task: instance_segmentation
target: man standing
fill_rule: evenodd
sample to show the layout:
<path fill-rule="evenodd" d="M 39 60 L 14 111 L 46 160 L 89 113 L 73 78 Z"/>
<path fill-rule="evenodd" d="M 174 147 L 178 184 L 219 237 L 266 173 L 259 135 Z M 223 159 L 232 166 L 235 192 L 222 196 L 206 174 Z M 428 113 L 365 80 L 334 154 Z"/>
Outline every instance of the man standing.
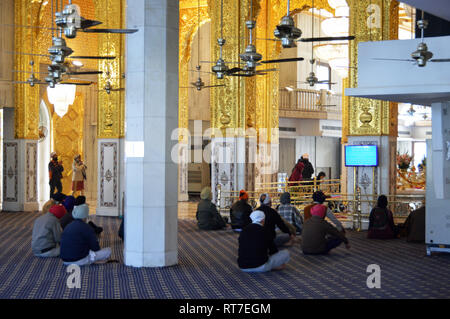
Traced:
<path fill-rule="evenodd" d="M 305 154 L 303 154 L 300 160 L 304 165 L 304 170 L 303 168 L 302 174 L 303 180 L 311 180 L 311 178 L 314 172 L 314 169 L 312 165 L 309 160 L 309 156 L 306 152 Z"/>
<path fill-rule="evenodd" d="M 62 167 L 62 162 L 58 161 L 58 157 L 56 152 L 52 152 L 51 155 L 51 160 L 49 164 L 48 165 L 49 174 L 50 194 L 50 199 L 54 193 L 56 189 L 58 193 L 62 193 L 62 185 L 61 181 L 62 177 L 62 173 L 64 170 L 63 165 Z"/>

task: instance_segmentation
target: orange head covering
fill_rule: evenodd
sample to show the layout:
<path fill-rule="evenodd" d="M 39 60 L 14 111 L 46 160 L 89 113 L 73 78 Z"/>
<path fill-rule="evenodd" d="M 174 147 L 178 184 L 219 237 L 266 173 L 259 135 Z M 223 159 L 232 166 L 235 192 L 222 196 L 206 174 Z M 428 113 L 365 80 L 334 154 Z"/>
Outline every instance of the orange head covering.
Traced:
<path fill-rule="evenodd" d="M 249 197 L 247 192 L 243 189 L 242 189 L 239 194 L 239 200 L 247 200 Z"/>
<path fill-rule="evenodd" d="M 311 215 L 314 216 L 318 216 L 322 218 L 324 218 L 326 215 L 327 207 L 321 204 L 317 204 L 311 208 Z"/>
<path fill-rule="evenodd" d="M 49 210 L 49 212 L 53 214 L 53 215 L 59 219 L 63 217 L 65 215 L 66 211 L 65 207 L 62 205 L 53 205 Z"/>

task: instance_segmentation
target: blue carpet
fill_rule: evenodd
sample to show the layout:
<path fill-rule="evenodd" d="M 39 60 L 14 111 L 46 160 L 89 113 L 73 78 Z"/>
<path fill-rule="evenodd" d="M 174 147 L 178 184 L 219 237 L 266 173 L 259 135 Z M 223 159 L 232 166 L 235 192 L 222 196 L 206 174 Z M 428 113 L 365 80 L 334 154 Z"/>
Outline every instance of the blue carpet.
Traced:
<path fill-rule="evenodd" d="M 450 298 L 450 256 L 445 254 L 429 257 L 425 256 L 425 245 L 407 243 L 402 239 L 382 241 L 365 239 L 366 233 L 349 232 L 348 236 L 352 246 L 350 250 L 340 247 L 327 256 L 303 256 L 299 246 L 289 248 L 291 259 L 286 270 L 262 274 L 247 274 L 240 271 L 236 265 L 238 235 L 229 230 L 210 232 L 198 230 L 194 221 L 179 220 L 179 265 L 163 268 L 131 268 L 123 265 L 123 244 L 117 236 L 120 219 L 107 217 L 93 217 L 94 222 L 105 228 L 100 243 L 101 247 L 112 247 L 112 258 L 120 260 L 120 264 L 93 265 L 81 268 L 81 289 L 68 289 L 66 283 L 69 274 L 59 258 L 44 259 L 34 257 L 31 251 L 31 237 L 33 222 L 39 213 L 0 213 L 0 298 L 39 298 L 44 299 L 67 298 L 180 298 L 184 299 L 225 298 L 411 298 Z M 381 289 L 369 289 L 366 285 L 367 276 L 366 269 L 369 264 L 378 264 L 381 268 Z"/>

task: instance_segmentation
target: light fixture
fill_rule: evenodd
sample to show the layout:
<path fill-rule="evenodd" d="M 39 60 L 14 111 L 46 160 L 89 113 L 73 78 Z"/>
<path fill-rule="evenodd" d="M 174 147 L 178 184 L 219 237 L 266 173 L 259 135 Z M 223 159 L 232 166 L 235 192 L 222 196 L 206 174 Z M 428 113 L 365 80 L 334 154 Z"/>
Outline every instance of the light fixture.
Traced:
<path fill-rule="evenodd" d="M 291 86 L 286 86 L 285 89 L 290 92 L 294 91 L 294 88 Z"/>
<path fill-rule="evenodd" d="M 67 113 L 69 105 L 73 104 L 75 97 L 76 89 L 76 85 L 63 84 L 56 84 L 54 88 L 47 87 L 47 93 L 49 102 L 54 105 L 54 109 L 56 114 L 61 118 Z"/>
<path fill-rule="evenodd" d="M 329 64 L 332 69 L 338 72 L 341 77 L 346 77 L 348 74 L 348 41 L 335 41 L 335 42 L 316 45 L 314 48 L 316 54 L 320 59 L 328 61 Z M 326 35 L 334 37 L 348 36 L 349 28 L 349 8 L 345 0 L 327 0 L 330 6 L 335 9 L 335 17 L 327 18 L 321 22 L 321 26 L 322 30 Z"/>

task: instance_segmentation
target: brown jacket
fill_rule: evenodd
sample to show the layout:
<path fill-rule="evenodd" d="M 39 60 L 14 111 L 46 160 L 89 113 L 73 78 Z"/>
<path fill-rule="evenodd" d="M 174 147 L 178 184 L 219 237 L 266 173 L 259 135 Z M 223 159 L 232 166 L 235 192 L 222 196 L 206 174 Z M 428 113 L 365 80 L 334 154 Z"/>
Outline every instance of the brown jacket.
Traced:
<path fill-rule="evenodd" d="M 311 204 L 310 204 L 305 207 L 304 208 L 303 213 L 304 211 L 304 221 L 308 220 L 312 216 L 310 211 L 313 206 L 317 205 L 317 203 L 313 203 Z"/>
<path fill-rule="evenodd" d="M 304 253 L 313 254 L 319 254 L 325 252 L 327 247 L 327 240 L 325 236 L 328 234 L 334 237 L 337 237 L 343 240 L 347 245 L 348 241 L 344 234 L 340 232 L 333 226 L 318 216 L 313 216 L 306 221 L 305 221 L 302 233 L 302 248 Z"/>

